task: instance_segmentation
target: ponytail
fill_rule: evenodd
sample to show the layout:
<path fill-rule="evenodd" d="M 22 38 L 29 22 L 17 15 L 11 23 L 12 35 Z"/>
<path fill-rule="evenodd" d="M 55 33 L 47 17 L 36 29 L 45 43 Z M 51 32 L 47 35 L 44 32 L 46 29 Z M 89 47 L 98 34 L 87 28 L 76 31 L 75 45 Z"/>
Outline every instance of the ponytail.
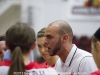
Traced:
<path fill-rule="evenodd" d="M 13 51 L 12 58 L 12 62 L 8 72 L 8 75 L 14 75 L 14 72 L 25 72 L 25 67 L 23 59 L 22 54 L 21 48 L 19 46 L 15 47 L 15 49 Z M 18 74 L 20 75 L 24 74 L 22 73 Z"/>

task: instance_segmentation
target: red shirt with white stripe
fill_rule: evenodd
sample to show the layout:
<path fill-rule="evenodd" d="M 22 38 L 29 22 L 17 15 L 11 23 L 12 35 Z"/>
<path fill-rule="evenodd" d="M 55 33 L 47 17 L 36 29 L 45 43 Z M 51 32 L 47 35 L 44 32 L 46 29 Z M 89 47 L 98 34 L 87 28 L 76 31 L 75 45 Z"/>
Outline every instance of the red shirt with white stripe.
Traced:
<path fill-rule="evenodd" d="M 47 65 L 47 62 L 44 62 L 40 65 L 46 68 L 51 67 L 53 68 L 55 65 L 54 63 L 52 66 Z"/>
<path fill-rule="evenodd" d="M 28 73 L 29 75 L 58 75 L 54 68 L 51 67 L 47 67 L 46 65 L 43 65 L 43 64 L 38 64 L 37 62 L 31 62 L 29 64 L 25 66 L 26 72 L 23 75 L 26 74 L 27 75 L 26 73 Z M 7 75 L 9 68 L 11 64 L 11 61 L 9 60 L 7 61 L 0 62 L 0 75 Z M 14 72 L 15 75 L 18 75 L 18 73 L 21 73 L 21 72 Z M 23 73 L 23 72 L 22 73 Z"/>

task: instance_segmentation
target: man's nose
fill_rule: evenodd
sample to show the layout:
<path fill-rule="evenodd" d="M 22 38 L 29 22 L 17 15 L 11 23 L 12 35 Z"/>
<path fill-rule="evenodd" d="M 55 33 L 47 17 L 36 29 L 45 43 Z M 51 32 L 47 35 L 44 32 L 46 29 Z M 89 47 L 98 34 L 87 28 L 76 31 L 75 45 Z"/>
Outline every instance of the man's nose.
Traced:
<path fill-rule="evenodd" d="M 44 44 L 47 45 L 48 44 L 47 39 L 45 37 Z"/>
<path fill-rule="evenodd" d="M 45 52 L 45 49 L 43 48 L 42 47 L 41 52 Z"/>

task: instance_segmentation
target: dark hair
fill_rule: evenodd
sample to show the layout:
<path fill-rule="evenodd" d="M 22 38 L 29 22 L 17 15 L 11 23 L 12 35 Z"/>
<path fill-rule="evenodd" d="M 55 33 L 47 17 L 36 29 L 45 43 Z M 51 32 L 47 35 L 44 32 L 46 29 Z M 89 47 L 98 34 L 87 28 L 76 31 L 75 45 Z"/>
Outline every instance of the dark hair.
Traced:
<path fill-rule="evenodd" d="M 3 35 L 0 35 L 0 41 L 5 41 L 5 34 L 1 34 Z"/>
<path fill-rule="evenodd" d="M 100 40 L 100 27 L 99 27 L 94 34 L 95 37 Z"/>
<path fill-rule="evenodd" d="M 12 26 L 7 30 L 6 35 L 6 42 L 12 54 L 12 62 L 9 70 L 8 75 L 13 75 L 14 72 L 24 72 L 25 71 L 25 67 L 22 55 L 24 53 L 28 53 L 29 52 L 31 47 L 35 42 L 36 41 L 35 34 L 34 30 L 27 24 L 25 23 L 16 23 L 16 24 Z"/>
<path fill-rule="evenodd" d="M 44 35 L 46 28 L 42 28 L 37 34 L 37 38 L 44 37 Z"/>
<path fill-rule="evenodd" d="M 96 42 L 99 41 L 100 41 L 100 26 L 96 31 L 92 37 L 92 39 L 91 40 L 94 46 L 94 47 L 96 50 L 97 52 Z"/>

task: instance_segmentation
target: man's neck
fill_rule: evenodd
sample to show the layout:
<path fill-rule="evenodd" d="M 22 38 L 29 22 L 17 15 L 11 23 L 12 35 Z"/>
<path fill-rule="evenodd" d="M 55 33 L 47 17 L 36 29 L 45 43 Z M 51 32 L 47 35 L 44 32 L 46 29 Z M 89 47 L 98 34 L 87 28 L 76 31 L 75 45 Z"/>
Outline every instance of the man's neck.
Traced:
<path fill-rule="evenodd" d="M 68 55 L 70 52 L 73 46 L 72 44 L 71 46 L 63 48 L 64 49 L 61 49 L 58 55 L 65 64 L 66 59 L 68 56 Z"/>
<path fill-rule="evenodd" d="M 24 64 L 27 65 L 30 63 L 30 53 L 23 55 Z"/>

